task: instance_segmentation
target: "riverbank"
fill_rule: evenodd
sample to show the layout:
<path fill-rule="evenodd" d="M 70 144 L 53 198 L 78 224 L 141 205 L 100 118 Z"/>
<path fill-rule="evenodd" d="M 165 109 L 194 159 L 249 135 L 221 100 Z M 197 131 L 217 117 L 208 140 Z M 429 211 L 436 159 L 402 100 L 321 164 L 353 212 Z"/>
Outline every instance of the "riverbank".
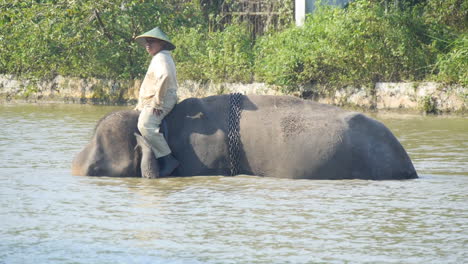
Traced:
<path fill-rule="evenodd" d="M 317 101 L 323 103 L 336 105 L 344 107 L 377 111 L 394 111 L 417 112 L 444 114 L 460 114 L 464 115 L 468 113 L 468 88 L 457 85 L 445 85 L 440 83 L 428 82 L 419 83 L 409 82 L 407 83 L 377 83 L 375 87 L 367 88 L 349 87 L 332 91 L 321 87 L 303 87 L 300 91 L 292 95 Z M 50 80 L 36 80 L 16 78 L 12 75 L 0 75 L 0 102 L 55 103 L 67 103 L 116 104 L 123 105 L 136 103 L 141 80 L 127 81 L 120 81 L 88 78 L 86 79 L 58 76 Z M 284 95 L 280 88 L 262 83 L 243 84 L 229 83 L 218 84 L 214 83 L 203 83 L 191 81 L 184 81 L 179 84 L 179 96 L 181 100 L 190 97 L 199 97 L 236 92 L 247 94 L 274 95 Z"/>

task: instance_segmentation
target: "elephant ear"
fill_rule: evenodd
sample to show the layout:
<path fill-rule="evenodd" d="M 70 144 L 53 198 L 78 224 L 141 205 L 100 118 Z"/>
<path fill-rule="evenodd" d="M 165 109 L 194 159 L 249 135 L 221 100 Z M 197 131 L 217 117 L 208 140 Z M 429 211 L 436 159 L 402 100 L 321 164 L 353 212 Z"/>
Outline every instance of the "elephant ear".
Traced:
<path fill-rule="evenodd" d="M 144 137 L 136 133 L 134 133 L 137 143 L 136 148 L 135 146 L 137 152 L 139 148 L 141 152 L 141 163 L 140 161 L 141 176 L 144 178 L 159 178 L 159 166 L 151 147 L 149 143 L 145 139 Z"/>

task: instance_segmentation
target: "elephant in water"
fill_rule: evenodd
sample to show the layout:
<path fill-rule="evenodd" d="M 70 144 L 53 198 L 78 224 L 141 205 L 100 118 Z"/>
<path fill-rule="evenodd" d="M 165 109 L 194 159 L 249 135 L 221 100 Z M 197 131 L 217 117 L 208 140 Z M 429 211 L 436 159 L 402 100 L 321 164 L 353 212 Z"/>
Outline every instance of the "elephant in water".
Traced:
<path fill-rule="evenodd" d="M 360 113 L 349 112 L 336 107 L 288 96 L 241 96 L 239 127 L 238 158 L 237 174 L 300 179 L 366 179 L 377 180 L 410 179 L 418 177 L 410 158 L 395 136 L 383 124 Z M 181 163 L 172 176 L 219 175 L 230 175 L 231 169 L 228 135 L 230 104 L 230 95 L 220 95 L 203 98 L 190 98 L 180 102 L 166 118 L 169 135 L 168 142 L 175 156 Z M 75 158 L 72 165 L 72 174 L 77 175 L 127 177 L 158 177 L 158 171 L 147 171 L 154 169 L 154 157 L 134 134 L 138 133 L 137 124 L 139 112 L 132 110 L 125 110 L 112 113 L 99 120 L 93 138 Z"/>

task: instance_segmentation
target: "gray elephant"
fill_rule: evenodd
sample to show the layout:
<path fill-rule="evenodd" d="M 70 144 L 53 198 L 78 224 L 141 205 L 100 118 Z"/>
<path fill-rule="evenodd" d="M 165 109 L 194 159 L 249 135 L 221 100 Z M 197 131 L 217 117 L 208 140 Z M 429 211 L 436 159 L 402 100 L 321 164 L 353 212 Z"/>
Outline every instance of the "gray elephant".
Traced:
<path fill-rule="evenodd" d="M 360 113 L 350 112 L 331 106 L 287 96 L 241 96 L 240 108 L 242 112 L 238 121 L 238 142 L 234 143 L 237 150 L 232 154 L 229 126 L 229 114 L 233 108 L 230 103 L 231 95 L 219 95 L 199 99 L 191 98 L 181 101 L 166 118 L 169 135 L 168 142 L 175 156 L 181 163 L 172 176 L 218 175 L 230 175 L 233 170 L 238 174 L 300 179 L 368 179 L 375 180 L 412 179 L 418 177 L 410 158 L 395 136 L 383 124 Z M 71 172 L 75 175 L 157 178 L 158 174 L 156 160 L 140 136 L 136 136 L 138 112 L 130 110 L 111 113 L 99 121 L 92 139 L 73 161 Z M 237 160 L 233 169 L 232 155 L 236 155 Z"/>

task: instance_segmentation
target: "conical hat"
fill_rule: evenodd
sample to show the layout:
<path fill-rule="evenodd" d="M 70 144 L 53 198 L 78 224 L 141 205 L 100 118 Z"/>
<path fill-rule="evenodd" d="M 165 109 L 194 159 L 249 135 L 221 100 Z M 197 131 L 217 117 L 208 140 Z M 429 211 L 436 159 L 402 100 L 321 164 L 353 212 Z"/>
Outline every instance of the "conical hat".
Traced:
<path fill-rule="evenodd" d="M 143 34 L 136 37 L 135 39 L 140 45 L 145 46 L 146 42 L 145 38 L 152 38 L 159 39 L 164 41 L 168 44 L 166 47 L 167 50 L 174 50 L 176 47 L 170 40 L 166 34 L 158 27 L 155 27 L 155 28 Z"/>

